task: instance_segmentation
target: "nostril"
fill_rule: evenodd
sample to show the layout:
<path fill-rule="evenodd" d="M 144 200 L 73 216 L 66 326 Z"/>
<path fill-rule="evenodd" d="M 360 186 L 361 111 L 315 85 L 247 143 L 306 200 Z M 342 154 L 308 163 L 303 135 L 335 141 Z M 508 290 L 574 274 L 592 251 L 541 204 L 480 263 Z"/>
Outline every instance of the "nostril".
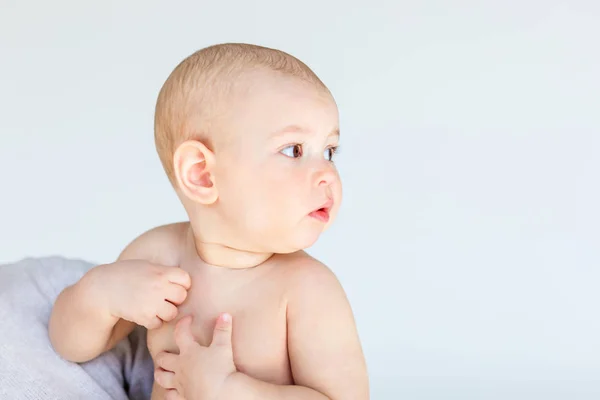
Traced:
<path fill-rule="evenodd" d="M 327 179 L 324 178 L 319 181 L 319 186 L 323 185 L 327 185 L 331 182 L 329 181 L 331 180 Z"/>

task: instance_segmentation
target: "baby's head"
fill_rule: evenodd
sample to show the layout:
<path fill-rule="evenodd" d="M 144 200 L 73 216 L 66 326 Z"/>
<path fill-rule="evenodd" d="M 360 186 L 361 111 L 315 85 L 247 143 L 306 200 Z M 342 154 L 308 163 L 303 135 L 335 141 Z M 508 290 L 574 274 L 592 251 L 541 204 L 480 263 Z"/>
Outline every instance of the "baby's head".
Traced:
<path fill-rule="evenodd" d="M 287 53 L 259 46 L 243 44 L 221 44 L 202 49 L 183 60 L 169 76 L 158 96 L 155 119 L 155 137 L 158 154 L 166 172 L 185 208 L 195 233 L 204 241 L 253 252 L 288 253 L 309 247 L 331 223 L 337 214 L 342 196 L 341 183 L 333 158 L 339 139 L 339 123 L 337 106 L 330 92 L 316 75 L 303 63 Z"/>

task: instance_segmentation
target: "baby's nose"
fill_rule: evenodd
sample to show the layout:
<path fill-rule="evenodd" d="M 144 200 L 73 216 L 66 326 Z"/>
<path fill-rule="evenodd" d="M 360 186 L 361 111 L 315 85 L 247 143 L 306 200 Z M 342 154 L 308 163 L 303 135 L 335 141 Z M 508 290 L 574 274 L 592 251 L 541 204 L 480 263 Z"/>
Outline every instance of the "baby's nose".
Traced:
<path fill-rule="evenodd" d="M 328 186 L 332 184 L 335 180 L 336 179 L 336 175 L 332 168 L 328 166 L 319 170 L 316 177 L 317 186 Z"/>

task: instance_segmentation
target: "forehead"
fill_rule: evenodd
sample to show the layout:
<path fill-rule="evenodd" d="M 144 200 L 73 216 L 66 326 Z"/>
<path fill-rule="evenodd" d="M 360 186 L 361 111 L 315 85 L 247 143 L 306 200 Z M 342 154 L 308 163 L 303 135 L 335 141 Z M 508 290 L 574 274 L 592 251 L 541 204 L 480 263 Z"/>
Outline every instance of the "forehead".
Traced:
<path fill-rule="evenodd" d="M 233 97 L 230 110 L 231 114 L 231 127 L 234 131 L 243 132 L 245 137 L 250 134 L 255 137 L 270 135 L 288 126 L 296 126 L 317 133 L 328 134 L 339 127 L 339 118 L 337 105 L 329 92 L 311 83 L 292 77 L 261 71 L 256 71 L 249 74 L 244 83 Z"/>

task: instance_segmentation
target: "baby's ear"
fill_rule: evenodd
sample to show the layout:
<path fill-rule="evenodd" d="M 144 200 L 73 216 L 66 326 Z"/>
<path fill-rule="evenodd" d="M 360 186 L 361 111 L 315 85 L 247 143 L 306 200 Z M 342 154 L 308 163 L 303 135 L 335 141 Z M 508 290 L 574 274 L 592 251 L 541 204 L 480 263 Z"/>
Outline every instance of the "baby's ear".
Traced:
<path fill-rule="evenodd" d="M 214 153 L 199 141 L 193 140 L 189 140 L 182 143 L 176 150 L 173 157 L 174 171 L 177 183 L 183 194 L 195 202 L 207 205 L 215 202 L 218 196 L 218 192 L 215 184 L 213 171 L 215 162 Z"/>

